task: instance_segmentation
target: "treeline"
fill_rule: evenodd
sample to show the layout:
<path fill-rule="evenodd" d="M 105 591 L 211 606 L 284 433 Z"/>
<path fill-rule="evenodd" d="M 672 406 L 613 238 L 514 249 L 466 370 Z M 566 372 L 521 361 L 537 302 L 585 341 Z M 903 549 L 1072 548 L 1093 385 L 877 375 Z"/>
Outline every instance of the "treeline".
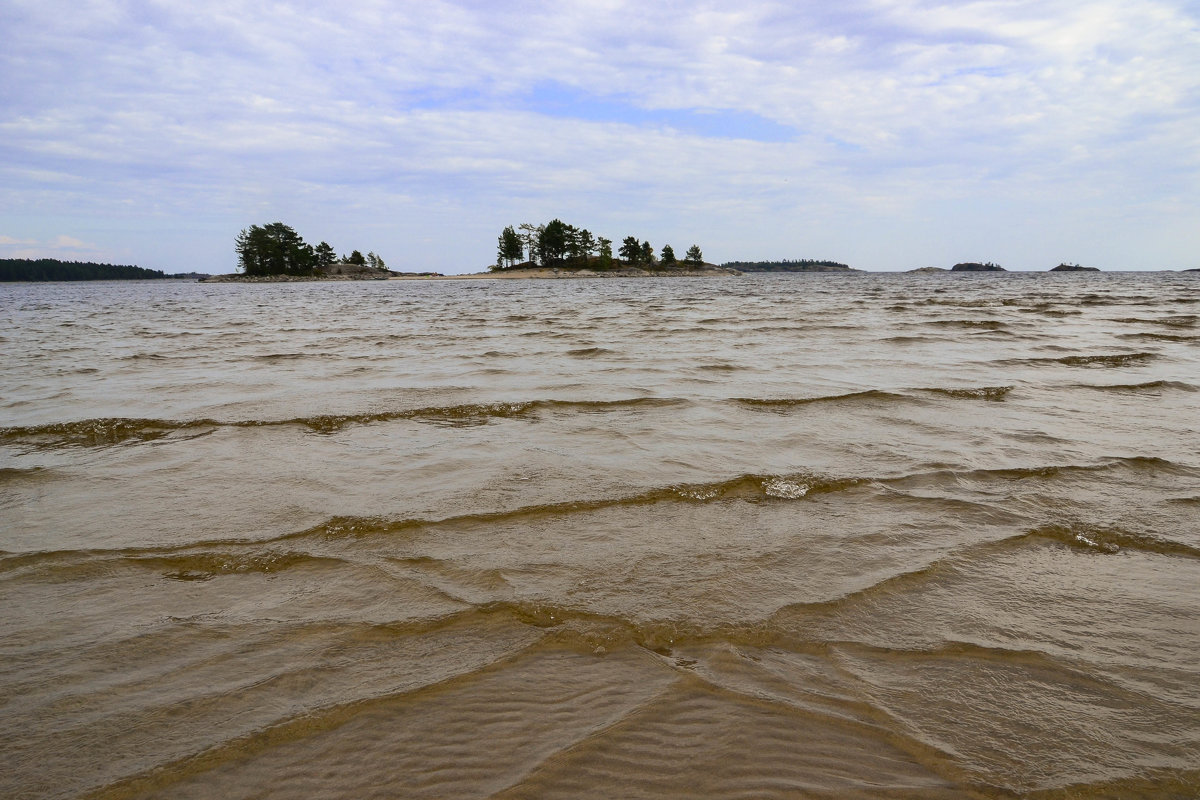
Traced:
<path fill-rule="evenodd" d="M 306 276 L 339 263 L 350 264 L 387 272 L 385 261 L 373 252 L 363 255 L 358 249 L 339 258 L 331 245 L 324 241 L 315 246 L 310 245 L 291 227 L 280 221 L 261 226 L 253 225 L 239 233 L 235 240 L 235 248 L 238 258 L 238 266 L 246 275 L 261 276 L 282 274 Z"/>
<path fill-rule="evenodd" d="M 703 256 L 699 246 L 694 244 L 688 249 L 682 261 L 678 260 L 671 245 L 664 244 L 658 256 L 648 240 L 642 241 L 633 236 L 626 236 L 614 256 L 612 240 L 556 219 L 542 225 L 528 223 L 504 228 L 498 239 L 497 262 L 489 269 L 496 271 L 522 266 L 555 266 L 598 269 L 602 270 L 625 266 L 672 268 L 677 266 L 698 267 L 703 264 Z"/>
<path fill-rule="evenodd" d="M 172 276 L 166 275 L 162 271 L 143 268 L 137 266 L 104 264 L 91 262 L 66 262 L 55 259 L 0 259 L 0 281 L 8 282 L 19 281 L 72 281 L 164 279 Z"/>
<path fill-rule="evenodd" d="M 802 259 L 786 259 L 775 261 L 741 261 L 725 262 L 722 266 L 731 268 L 746 272 L 790 272 L 847 270 L 852 269 L 847 265 L 839 262 L 824 260 Z"/>

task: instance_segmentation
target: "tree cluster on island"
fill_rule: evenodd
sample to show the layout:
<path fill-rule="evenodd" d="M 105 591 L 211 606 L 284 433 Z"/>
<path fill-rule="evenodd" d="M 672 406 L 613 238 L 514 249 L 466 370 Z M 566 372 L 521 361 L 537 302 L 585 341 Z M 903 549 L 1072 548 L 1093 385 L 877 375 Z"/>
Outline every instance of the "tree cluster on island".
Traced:
<path fill-rule="evenodd" d="M 666 269 L 683 268 L 698 268 L 704 264 L 701 248 L 695 244 L 688 248 L 682 261 L 678 260 L 671 245 L 664 244 L 656 260 L 654 249 L 648 240 L 642 241 L 632 235 L 624 238 L 614 258 L 613 241 L 555 218 L 544 225 L 523 224 L 504 228 L 498 239 L 497 262 L 488 269 L 495 271 L 538 266 L 601 270 L 607 270 L 623 266 Z"/>
<path fill-rule="evenodd" d="M 238 258 L 238 268 L 247 276 L 289 275 L 298 276 L 310 276 L 327 271 L 336 264 L 347 264 L 379 271 L 385 274 L 388 270 L 384 260 L 372 251 L 365 256 L 358 249 L 339 258 L 330 244 L 324 241 L 315 246 L 310 245 L 291 227 L 281 222 L 275 222 L 263 226 L 253 225 L 239 233 L 235 240 L 235 248 Z"/>
<path fill-rule="evenodd" d="M 725 262 L 721 266 L 744 272 L 833 272 L 852 271 L 851 267 L 843 263 L 826 260 L 800 259 L 785 259 L 774 261 L 739 261 Z"/>
<path fill-rule="evenodd" d="M 45 258 L 41 259 L 0 259 L 0 282 L 28 281 L 26 282 L 166 279 L 178 276 L 166 274 L 162 271 L 143 268 L 136 266 L 89 262 L 63 261 L 56 259 Z"/>

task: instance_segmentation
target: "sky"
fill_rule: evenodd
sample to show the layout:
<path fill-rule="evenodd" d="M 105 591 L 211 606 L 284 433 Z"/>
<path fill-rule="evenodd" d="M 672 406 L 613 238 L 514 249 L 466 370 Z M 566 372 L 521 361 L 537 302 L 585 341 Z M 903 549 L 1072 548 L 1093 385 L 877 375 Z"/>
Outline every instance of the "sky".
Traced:
<path fill-rule="evenodd" d="M 828 258 L 867 270 L 896 270 L 989 260 L 1015 270 L 1043 270 L 1065 261 L 1113 270 L 1200 268 L 1200 0 L 995 0 L 945 3 L 920 0 L 641 2 L 378 0 L 239 2 L 232 0 L 0 0 L 0 257 L 45 257 L 133 264 L 169 272 L 233 272 L 235 235 L 243 228 L 282 220 L 312 244 L 326 240 L 340 253 L 375 251 L 396 271 L 476 272 L 493 263 L 502 227 L 558 218 L 618 242 L 630 235 L 680 252 L 697 243 L 708 261 Z"/>

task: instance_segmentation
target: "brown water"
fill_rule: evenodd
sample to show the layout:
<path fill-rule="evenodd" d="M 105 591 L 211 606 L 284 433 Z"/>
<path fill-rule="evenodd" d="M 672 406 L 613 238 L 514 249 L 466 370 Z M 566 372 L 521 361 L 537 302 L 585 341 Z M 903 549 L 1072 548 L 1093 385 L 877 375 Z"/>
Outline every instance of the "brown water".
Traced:
<path fill-rule="evenodd" d="M 141 283 L 0 286 L 4 372 L 0 414 L 0 796 L 11 798 L 799 798 L 1194 798 L 1200 786 L 1200 276 L 1181 274 L 751 276 L 727 279 L 240 285 Z"/>

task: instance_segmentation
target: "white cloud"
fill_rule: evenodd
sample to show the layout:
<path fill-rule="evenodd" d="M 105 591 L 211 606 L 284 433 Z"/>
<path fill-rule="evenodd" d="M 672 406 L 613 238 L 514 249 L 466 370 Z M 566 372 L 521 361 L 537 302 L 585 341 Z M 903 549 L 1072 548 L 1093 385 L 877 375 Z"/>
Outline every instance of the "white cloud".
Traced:
<path fill-rule="evenodd" d="M 1098 247 L 1106 241 L 1178 258 L 1197 249 L 1200 166 L 1200 24 L 1183 0 L 937 3 L 924 0 L 860 0 L 835 6 L 747 0 L 737 3 L 530 2 L 508 5 L 433 0 L 406 2 L 245 4 L 216 0 L 186 4 L 44 1 L 10 3 L 0 144 L 0 222 L 12 230 L 22 213 L 66 220 L 152 220 L 163 257 L 172 254 L 171 231 L 203 224 L 223 233 L 266 217 L 335 221 L 342 236 L 373 235 L 402 213 L 388 252 L 409 247 L 408 229 L 457 244 L 419 253 L 442 269 L 474 268 L 491 257 L 492 234 L 473 244 L 448 231 L 456 214 L 481 227 L 560 212 L 582 224 L 661 225 L 665 236 L 700 227 L 730 249 L 713 257 L 806 256 L 813 234 L 839 258 L 864 252 L 862 224 L 869 221 L 896 237 L 895 252 L 931 249 L 946 202 L 1007 215 L 1009 229 L 1046 219 L 1048 243 L 1057 218 L 1063 247 Z M 796 131 L 791 141 L 756 141 L 751 122 L 743 140 L 687 129 L 671 111 L 771 121 Z M 1148 242 L 1143 221 L 1151 213 L 1169 213 L 1171 234 Z M 221 270 L 229 243 L 219 241 L 209 263 L 186 267 Z M 1099 237 L 1077 221 L 1083 210 L 1107 221 Z M 548 87 L 565 87 L 558 102 L 537 103 Z M 1002 246 L 995 234 L 980 233 L 980 249 Z"/>

